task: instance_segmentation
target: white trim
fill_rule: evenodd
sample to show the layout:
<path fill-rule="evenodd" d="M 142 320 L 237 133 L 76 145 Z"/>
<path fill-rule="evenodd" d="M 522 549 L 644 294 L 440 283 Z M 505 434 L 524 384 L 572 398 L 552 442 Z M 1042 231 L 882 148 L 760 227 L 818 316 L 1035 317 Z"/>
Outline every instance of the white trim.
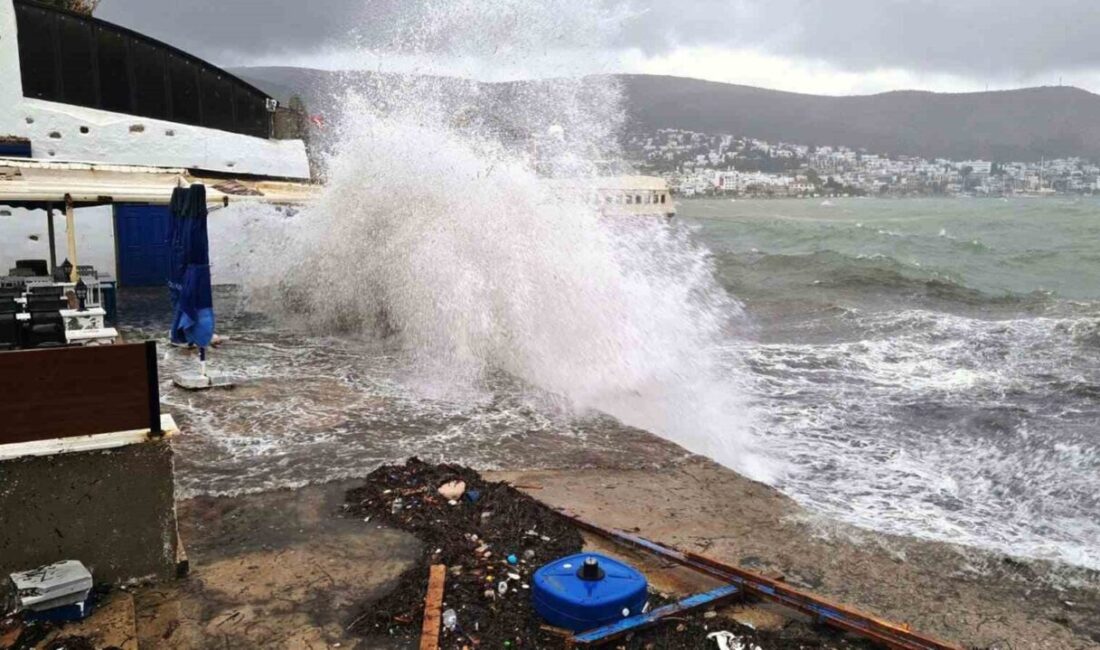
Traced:
<path fill-rule="evenodd" d="M 150 439 L 150 429 L 145 429 L 43 440 L 0 445 L 0 461 L 30 456 L 45 456 L 69 453 L 111 449 L 141 443 Z M 161 428 L 164 433 L 164 440 L 180 434 L 177 426 L 170 414 L 161 414 Z"/>
<path fill-rule="evenodd" d="M 72 309 L 64 309 L 58 310 L 63 318 L 70 318 L 93 317 L 97 316 L 102 317 L 106 315 L 105 310 L 101 307 L 88 307 L 83 311 Z"/>
<path fill-rule="evenodd" d="M 113 343 L 119 336 L 117 329 L 110 327 L 105 328 L 98 328 L 75 330 L 66 330 L 65 334 L 68 342 L 80 341 L 89 342 L 97 340 L 102 340 L 107 343 Z"/>
<path fill-rule="evenodd" d="M 77 203 L 128 203 L 169 204 L 174 188 L 199 183 L 206 185 L 207 204 L 222 204 L 242 202 L 259 202 L 281 204 L 302 204 L 314 201 L 322 190 L 321 186 L 303 182 L 236 178 L 211 178 L 170 167 L 162 168 L 138 165 L 87 163 L 60 163 L 16 158 L 0 157 L 0 167 L 11 175 L 5 179 L 0 179 L 0 203 L 25 202 L 65 201 L 67 196 Z M 227 185 L 237 186 L 231 190 Z"/>

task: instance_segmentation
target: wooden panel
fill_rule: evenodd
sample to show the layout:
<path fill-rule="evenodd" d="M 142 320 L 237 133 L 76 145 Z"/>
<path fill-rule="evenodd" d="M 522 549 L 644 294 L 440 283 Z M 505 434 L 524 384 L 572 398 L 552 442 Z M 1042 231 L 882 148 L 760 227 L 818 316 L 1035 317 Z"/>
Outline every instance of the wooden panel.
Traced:
<path fill-rule="evenodd" d="M 155 348 L 147 352 L 145 344 L 132 344 L 0 352 L 0 444 L 151 428 L 153 399 L 156 395 L 156 379 L 149 381 L 149 362 L 146 354 L 155 354 Z M 159 423 L 159 406 L 154 420 Z"/>
<path fill-rule="evenodd" d="M 425 606 L 419 650 L 437 650 L 441 624 L 441 608 L 443 600 L 446 572 L 446 566 L 437 564 L 430 567 L 429 582 L 425 602 Z"/>

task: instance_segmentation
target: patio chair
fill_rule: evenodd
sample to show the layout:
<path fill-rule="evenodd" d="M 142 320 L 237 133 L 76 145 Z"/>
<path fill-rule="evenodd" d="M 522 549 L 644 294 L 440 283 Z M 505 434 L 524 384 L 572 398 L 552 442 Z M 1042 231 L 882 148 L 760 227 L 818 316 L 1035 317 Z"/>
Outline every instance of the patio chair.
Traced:
<path fill-rule="evenodd" d="M 21 347 L 21 328 L 15 313 L 6 313 L 0 312 L 0 350 L 9 350 Z"/>
<path fill-rule="evenodd" d="M 25 347 L 49 347 L 65 345 L 67 341 L 63 319 L 56 308 L 51 311 L 31 311 L 31 317 L 25 332 Z"/>
<path fill-rule="evenodd" d="M 49 266 L 47 260 L 36 260 L 17 260 L 15 264 L 15 269 L 27 269 L 32 271 L 31 275 L 40 276 L 50 276 Z"/>

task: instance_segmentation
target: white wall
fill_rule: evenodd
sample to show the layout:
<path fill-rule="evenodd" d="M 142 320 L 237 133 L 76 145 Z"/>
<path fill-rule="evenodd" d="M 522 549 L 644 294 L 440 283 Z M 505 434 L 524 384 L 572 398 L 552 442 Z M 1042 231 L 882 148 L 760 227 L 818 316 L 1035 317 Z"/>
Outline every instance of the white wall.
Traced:
<path fill-rule="evenodd" d="M 201 169 L 224 172 L 308 179 L 310 174 L 304 143 L 299 140 L 270 140 L 233 133 L 23 97 L 19 62 L 16 21 L 12 0 L 0 0 L 0 135 L 30 138 L 33 158 L 88 162 L 106 162 Z"/>
<path fill-rule="evenodd" d="M 5 275 L 18 259 L 40 259 L 49 260 L 48 226 L 45 211 L 0 207 L 0 275 Z M 79 264 L 91 264 L 99 271 L 116 276 L 116 263 L 113 212 L 110 206 L 75 209 L 74 220 L 77 237 L 77 256 Z M 54 218 L 57 262 L 59 266 L 67 256 L 67 234 L 63 211 L 55 209 Z"/>
<path fill-rule="evenodd" d="M 212 282 L 216 284 L 239 284 L 247 272 L 248 252 L 255 243 L 253 233 L 258 229 L 263 231 L 287 218 L 286 209 L 260 204 L 237 203 L 225 208 L 214 209 L 208 216 L 208 226 Z M 17 259 L 49 259 L 47 220 L 45 210 L 29 210 L 0 206 L 0 275 L 4 275 Z M 111 205 L 76 209 L 74 216 L 79 264 L 92 264 L 98 271 L 109 273 L 117 279 L 116 250 L 113 214 Z M 54 209 L 54 217 L 57 263 L 61 264 L 67 256 L 67 235 L 63 210 Z"/>

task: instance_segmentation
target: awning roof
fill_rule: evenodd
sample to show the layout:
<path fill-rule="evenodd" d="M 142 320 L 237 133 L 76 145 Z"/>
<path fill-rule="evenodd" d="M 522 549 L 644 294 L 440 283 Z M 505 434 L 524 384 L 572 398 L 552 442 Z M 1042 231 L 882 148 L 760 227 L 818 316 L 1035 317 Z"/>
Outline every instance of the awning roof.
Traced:
<path fill-rule="evenodd" d="M 668 191 L 668 184 L 662 177 L 635 175 L 633 176 L 619 176 L 582 178 L 556 178 L 549 181 L 551 185 L 566 188 L 593 190 L 620 191 L 645 190 L 658 191 Z"/>
<path fill-rule="evenodd" d="M 302 204 L 316 200 L 322 186 L 299 182 L 250 178 L 204 177 L 185 169 L 91 163 L 57 162 L 0 157 L 0 204 L 63 203 L 68 195 L 75 204 L 141 203 L 154 204 L 169 204 L 173 188 L 198 183 L 206 184 L 208 203 L 223 204 L 245 201 L 278 204 Z"/>

